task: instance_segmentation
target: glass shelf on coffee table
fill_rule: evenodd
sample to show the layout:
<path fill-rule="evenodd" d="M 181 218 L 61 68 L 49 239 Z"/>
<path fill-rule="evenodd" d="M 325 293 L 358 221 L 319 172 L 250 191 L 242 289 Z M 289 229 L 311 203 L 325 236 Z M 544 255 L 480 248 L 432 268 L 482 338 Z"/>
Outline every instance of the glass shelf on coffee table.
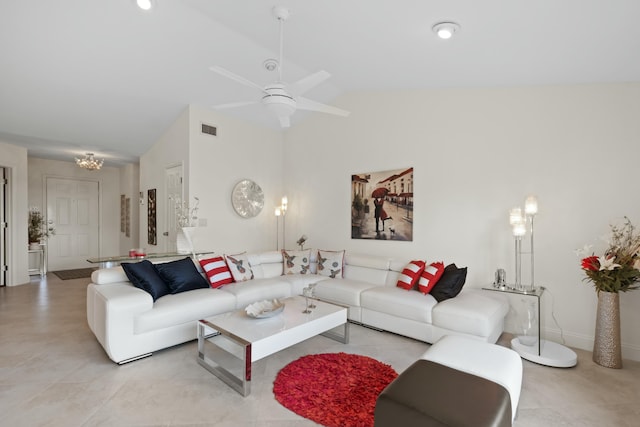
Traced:
<path fill-rule="evenodd" d="M 244 396 L 249 395 L 251 390 L 251 373 L 252 363 L 277 352 L 317 335 L 323 335 L 343 343 L 348 343 L 349 335 L 349 324 L 347 320 L 347 307 L 314 299 L 315 307 L 308 313 L 303 312 L 308 308 L 305 299 L 302 295 L 282 299 L 285 306 L 282 312 L 272 317 L 264 318 L 253 318 L 247 315 L 244 309 L 207 318 L 198 321 L 198 363 L 232 388 Z"/>

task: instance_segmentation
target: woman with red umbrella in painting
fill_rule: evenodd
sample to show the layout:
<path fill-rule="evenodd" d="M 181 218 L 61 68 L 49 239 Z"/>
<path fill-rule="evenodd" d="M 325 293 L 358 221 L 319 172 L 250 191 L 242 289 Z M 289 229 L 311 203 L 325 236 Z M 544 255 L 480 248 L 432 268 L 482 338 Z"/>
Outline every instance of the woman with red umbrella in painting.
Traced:
<path fill-rule="evenodd" d="M 384 188 L 377 188 L 372 192 L 372 196 L 374 199 L 374 215 L 376 223 L 376 233 L 380 232 L 379 227 L 380 220 L 382 220 L 382 231 L 384 231 L 384 222 L 389 219 L 393 219 L 383 210 L 384 198 L 388 192 L 388 189 Z"/>

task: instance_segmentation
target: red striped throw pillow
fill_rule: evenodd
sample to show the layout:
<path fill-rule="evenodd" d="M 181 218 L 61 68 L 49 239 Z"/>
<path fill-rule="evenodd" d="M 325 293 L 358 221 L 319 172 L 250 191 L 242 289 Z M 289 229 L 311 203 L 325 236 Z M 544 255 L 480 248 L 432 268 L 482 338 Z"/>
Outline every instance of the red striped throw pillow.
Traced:
<path fill-rule="evenodd" d="M 208 278 L 211 288 L 217 288 L 227 284 L 234 282 L 231 273 L 223 257 L 214 257 L 214 258 L 199 260 L 199 262 Z"/>
<path fill-rule="evenodd" d="M 419 278 L 425 267 L 425 262 L 420 260 L 413 260 L 404 268 L 398 279 L 397 286 L 403 289 L 407 290 L 411 290 L 416 284 Z"/>
<path fill-rule="evenodd" d="M 443 262 L 435 262 L 425 267 L 424 271 L 422 272 L 418 281 L 418 289 L 421 293 L 426 294 L 430 293 L 433 288 L 442 275 L 445 267 Z"/>

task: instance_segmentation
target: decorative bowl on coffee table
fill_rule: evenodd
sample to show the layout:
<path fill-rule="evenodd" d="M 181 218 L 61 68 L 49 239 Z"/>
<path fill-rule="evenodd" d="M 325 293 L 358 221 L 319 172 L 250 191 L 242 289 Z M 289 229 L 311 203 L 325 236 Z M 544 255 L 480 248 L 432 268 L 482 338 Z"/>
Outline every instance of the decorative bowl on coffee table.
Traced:
<path fill-rule="evenodd" d="M 256 318 L 267 318 L 272 317 L 280 313 L 284 310 L 284 303 L 278 299 L 271 300 L 265 300 L 256 302 L 249 305 L 245 308 L 245 311 L 249 317 Z"/>

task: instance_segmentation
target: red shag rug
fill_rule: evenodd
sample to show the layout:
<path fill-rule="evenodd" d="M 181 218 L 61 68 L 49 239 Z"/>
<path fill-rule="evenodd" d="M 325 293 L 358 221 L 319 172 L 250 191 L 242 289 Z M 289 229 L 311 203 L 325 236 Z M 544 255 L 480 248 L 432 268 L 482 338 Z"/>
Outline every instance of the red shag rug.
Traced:
<path fill-rule="evenodd" d="M 398 376 L 393 368 L 374 359 L 360 355 L 341 353 L 329 353 L 304 356 L 284 367 L 278 374 L 274 382 L 274 396 L 285 407 L 299 415 L 328 427 L 372 427 L 374 423 L 374 414 L 376 399 L 385 387 Z"/>

